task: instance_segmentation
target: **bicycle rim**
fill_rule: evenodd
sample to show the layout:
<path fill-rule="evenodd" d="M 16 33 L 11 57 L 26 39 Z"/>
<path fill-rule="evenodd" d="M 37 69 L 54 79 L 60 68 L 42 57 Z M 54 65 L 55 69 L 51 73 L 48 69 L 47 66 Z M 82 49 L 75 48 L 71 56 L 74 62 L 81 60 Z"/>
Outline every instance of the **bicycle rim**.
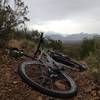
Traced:
<path fill-rule="evenodd" d="M 34 60 L 36 61 L 32 61 L 24 62 L 20 65 L 22 66 L 19 66 L 18 72 L 21 77 L 25 83 L 26 83 L 35 90 L 38 91 L 43 94 L 54 97 L 63 98 L 67 97 L 71 97 L 75 96 L 77 92 L 77 88 L 73 80 L 68 76 L 65 77 L 67 78 L 55 77 L 54 79 L 50 79 L 48 76 L 48 72 L 47 71 L 46 66 L 45 66 L 38 61 Z M 50 83 L 52 80 L 52 84 Z M 63 86 L 63 90 L 62 88 L 61 86 Z M 45 71 L 42 73 L 40 72 Z M 60 90 L 59 88 L 60 86 Z"/>

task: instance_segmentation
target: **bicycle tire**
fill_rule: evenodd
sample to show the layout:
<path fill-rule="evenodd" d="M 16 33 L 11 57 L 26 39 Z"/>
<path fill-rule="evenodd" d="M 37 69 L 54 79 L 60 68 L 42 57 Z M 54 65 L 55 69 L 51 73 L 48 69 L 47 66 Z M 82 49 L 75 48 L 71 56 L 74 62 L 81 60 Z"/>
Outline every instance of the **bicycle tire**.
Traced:
<path fill-rule="evenodd" d="M 19 66 L 18 71 L 19 75 L 25 83 L 26 83 L 33 89 L 45 95 L 46 95 L 59 98 L 67 98 L 65 97 L 69 98 L 67 97 L 72 97 L 76 95 L 77 93 L 77 88 L 75 82 L 68 76 L 66 76 L 66 81 L 67 79 L 68 84 L 70 84 L 70 90 L 69 90 L 65 92 L 52 91 L 45 88 L 37 84 L 30 79 L 30 77 L 28 77 L 25 70 L 28 64 L 38 64 L 43 65 L 39 62 L 37 61 L 27 61 L 29 62 L 24 62 L 20 65 L 22 66 Z"/>
<path fill-rule="evenodd" d="M 51 55 L 50 56 L 56 61 L 65 65 L 67 65 L 71 67 L 71 68 L 75 68 L 74 67 L 79 70 L 82 71 L 86 70 L 86 66 L 83 64 L 81 64 L 75 60 L 72 59 L 68 57 L 65 57 L 60 54 L 60 55 L 56 53 L 51 53 Z"/>

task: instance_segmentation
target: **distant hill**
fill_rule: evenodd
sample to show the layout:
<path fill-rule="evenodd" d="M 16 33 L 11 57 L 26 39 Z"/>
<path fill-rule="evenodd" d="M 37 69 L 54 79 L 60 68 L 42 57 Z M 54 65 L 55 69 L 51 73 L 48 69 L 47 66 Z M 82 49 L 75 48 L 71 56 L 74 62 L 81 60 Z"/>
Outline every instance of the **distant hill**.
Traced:
<path fill-rule="evenodd" d="M 91 39 L 95 36 L 100 36 L 100 35 L 99 35 L 95 33 L 93 34 L 83 33 L 83 32 L 78 34 L 74 34 L 63 36 L 59 34 L 57 34 L 53 33 L 55 34 L 51 33 L 50 35 L 50 33 L 45 36 L 49 38 L 50 38 L 54 40 L 60 40 L 64 42 L 77 42 L 81 41 L 85 38 Z"/>

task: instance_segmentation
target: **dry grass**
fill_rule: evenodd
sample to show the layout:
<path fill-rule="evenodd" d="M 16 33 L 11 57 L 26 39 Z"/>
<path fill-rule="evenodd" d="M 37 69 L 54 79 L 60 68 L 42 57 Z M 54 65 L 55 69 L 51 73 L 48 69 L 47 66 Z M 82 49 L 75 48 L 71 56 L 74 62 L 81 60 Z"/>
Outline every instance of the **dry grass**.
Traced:
<path fill-rule="evenodd" d="M 12 40 L 9 41 L 8 46 L 9 47 L 17 48 L 20 49 L 20 46 L 22 42 L 17 40 L 12 39 Z"/>
<path fill-rule="evenodd" d="M 21 49 L 25 49 L 29 48 L 30 49 L 35 47 L 35 43 L 31 41 L 25 39 L 21 40 L 17 40 L 13 39 L 9 41 L 8 46 L 9 47 L 11 47 Z"/>

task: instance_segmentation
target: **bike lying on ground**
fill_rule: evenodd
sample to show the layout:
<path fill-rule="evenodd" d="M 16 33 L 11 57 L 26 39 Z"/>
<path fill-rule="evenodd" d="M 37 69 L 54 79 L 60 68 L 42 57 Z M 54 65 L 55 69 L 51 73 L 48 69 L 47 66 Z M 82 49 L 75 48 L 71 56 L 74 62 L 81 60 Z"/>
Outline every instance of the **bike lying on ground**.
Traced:
<path fill-rule="evenodd" d="M 32 59 L 32 61 L 23 62 L 19 67 L 18 70 L 18 72 L 23 81 L 29 85 L 33 89 L 40 92 L 41 93 L 50 96 L 59 98 L 72 97 L 76 95 L 77 91 L 77 87 L 75 83 L 69 76 L 64 73 L 64 71 L 68 68 L 75 70 L 75 69 L 80 71 L 84 71 L 86 68 L 86 66 L 77 62 L 78 61 L 73 60 L 73 59 L 61 54 L 54 51 L 44 49 L 40 50 L 41 45 L 43 37 L 43 34 L 41 34 L 40 40 L 36 52 L 35 52 L 33 57 L 30 56 L 24 53 L 24 52 L 17 49 L 12 49 L 11 51 L 12 53 L 16 53 L 21 55 L 26 56 Z"/>

